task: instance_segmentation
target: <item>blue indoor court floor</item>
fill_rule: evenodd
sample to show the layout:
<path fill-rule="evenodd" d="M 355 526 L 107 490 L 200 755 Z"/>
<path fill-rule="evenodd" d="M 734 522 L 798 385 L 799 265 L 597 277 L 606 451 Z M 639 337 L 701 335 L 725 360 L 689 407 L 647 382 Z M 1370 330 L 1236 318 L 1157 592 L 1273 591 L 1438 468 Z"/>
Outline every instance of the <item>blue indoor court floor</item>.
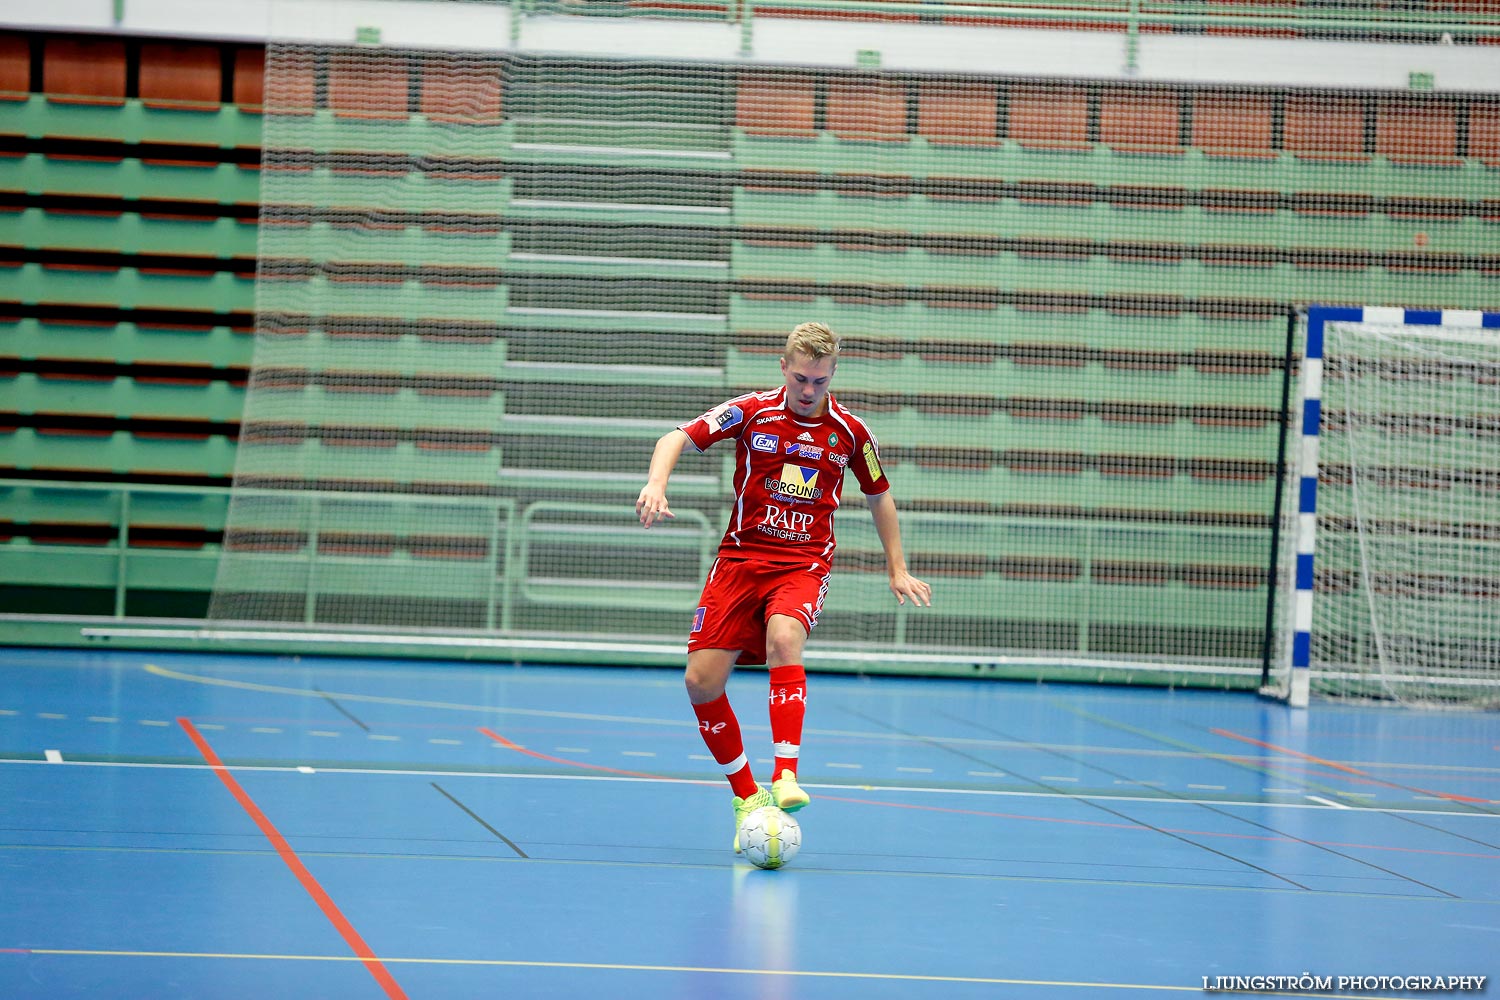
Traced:
<path fill-rule="evenodd" d="M 789 868 L 760 872 L 732 855 L 729 789 L 701 743 L 677 670 L 484 665 L 0 648 L 0 1000 L 398 998 L 792 1000 L 1066 1000 L 1200 996 L 1221 977 L 1328 976 L 1329 988 L 1267 990 L 1271 995 L 1396 997 L 1401 989 L 1337 987 L 1337 977 L 1488 976 L 1500 971 L 1500 713 L 1413 710 L 1317 702 L 1305 713 L 1244 693 L 962 680 L 812 675 L 800 777 L 814 800 L 799 816 L 806 843 Z M 730 688 L 759 775 L 770 776 L 764 672 L 739 672 Z"/>

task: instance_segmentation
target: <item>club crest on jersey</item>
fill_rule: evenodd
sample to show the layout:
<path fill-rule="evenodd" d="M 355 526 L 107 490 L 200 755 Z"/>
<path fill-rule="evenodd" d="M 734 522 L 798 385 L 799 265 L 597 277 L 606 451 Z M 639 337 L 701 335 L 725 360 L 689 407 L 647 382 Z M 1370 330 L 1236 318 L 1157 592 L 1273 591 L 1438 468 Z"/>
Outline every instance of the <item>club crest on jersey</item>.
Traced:
<path fill-rule="evenodd" d="M 705 420 L 716 430 L 724 430 L 737 425 L 743 420 L 743 411 L 738 407 L 726 402 L 716 407 L 705 415 Z"/>
<path fill-rule="evenodd" d="M 780 440 L 777 435 L 766 433 L 755 433 L 751 436 L 750 449 L 760 452 L 773 454 L 777 452 Z"/>
<path fill-rule="evenodd" d="M 806 467 L 787 463 L 783 465 L 780 482 L 767 480 L 767 487 L 773 492 L 804 500 L 816 500 L 822 497 L 822 491 L 818 486 L 819 469 L 812 467 Z"/>

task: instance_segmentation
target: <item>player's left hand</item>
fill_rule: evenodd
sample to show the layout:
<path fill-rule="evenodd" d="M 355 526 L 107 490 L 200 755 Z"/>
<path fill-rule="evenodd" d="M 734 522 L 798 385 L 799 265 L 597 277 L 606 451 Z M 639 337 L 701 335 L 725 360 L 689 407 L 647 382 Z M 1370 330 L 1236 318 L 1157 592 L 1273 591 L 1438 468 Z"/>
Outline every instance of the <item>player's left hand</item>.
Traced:
<path fill-rule="evenodd" d="M 899 604 L 905 604 L 909 597 L 915 606 L 931 606 L 931 587 L 926 583 L 914 577 L 908 571 L 892 575 L 889 585 Z"/>

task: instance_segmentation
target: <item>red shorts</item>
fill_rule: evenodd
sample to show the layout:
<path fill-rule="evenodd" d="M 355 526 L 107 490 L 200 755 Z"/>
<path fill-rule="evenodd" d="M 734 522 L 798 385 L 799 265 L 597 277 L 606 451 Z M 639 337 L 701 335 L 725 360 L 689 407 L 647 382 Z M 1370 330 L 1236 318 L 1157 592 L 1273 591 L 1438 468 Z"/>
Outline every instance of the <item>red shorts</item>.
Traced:
<path fill-rule="evenodd" d="M 689 653 L 697 649 L 740 650 L 738 664 L 760 664 L 766 661 L 765 625 L 773 614 L 796 617 L 810 634 L 827 593 L 829 566 L 824 562 L 774 563 L 752 560 L 719 558 L 715 561 L 695 611 L 688 644 Z"/>

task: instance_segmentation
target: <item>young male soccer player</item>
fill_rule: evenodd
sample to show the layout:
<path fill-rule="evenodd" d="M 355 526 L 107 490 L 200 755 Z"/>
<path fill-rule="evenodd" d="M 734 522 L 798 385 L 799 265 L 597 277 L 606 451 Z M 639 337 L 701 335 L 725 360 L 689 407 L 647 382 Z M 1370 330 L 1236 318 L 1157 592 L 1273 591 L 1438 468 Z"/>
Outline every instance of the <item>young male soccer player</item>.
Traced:
<path fill-rule="evenodd" d="M 823 605 L 835 545 L 832 517 L 839 505 L 844 472 L 852 471 L 867 499 L 885 555 L 890 587 L 899 602 L 930 607 L 931 587 L 911 575 L 905 563 L 896 509 L 870 428 L 828 393 L 839 355 L 839 338 L 822 323 L 802 323 L 790 333 L 780 363 L 785 385 L 774 390 L 737 396 L 663 436 L 657 443 L 635 508 L 644 528 L 672 516 L 665 491 L 670 476 L 688 443 L 700 451 L 727 439 L 735 441 L 734 507 L 691 625 L 685 683 L 705 744 L 726 774 L 733 791 L 737 853 L 739 823 L 754 809 L 773 804 L 792 813 L 810 802 L 795 780 L 807 699 L 802 649 Z M 770 665 L 769 715 L 774 751 L 773 779 L 770 792 L 756 782 L 744 751 L 739 724 L 724 691 L 735 663 Z"/>

